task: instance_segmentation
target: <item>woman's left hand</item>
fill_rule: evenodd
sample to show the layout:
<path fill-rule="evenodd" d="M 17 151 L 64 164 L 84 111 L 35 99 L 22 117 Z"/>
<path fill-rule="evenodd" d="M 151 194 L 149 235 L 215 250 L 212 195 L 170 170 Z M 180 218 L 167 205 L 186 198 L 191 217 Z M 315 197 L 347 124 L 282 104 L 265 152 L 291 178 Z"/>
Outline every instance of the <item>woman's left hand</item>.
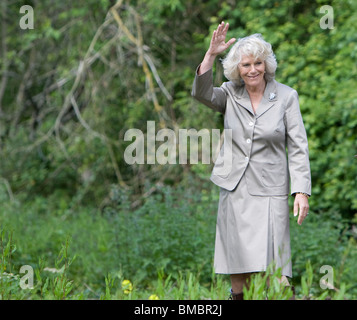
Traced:
<path fill-rule="evenodd" d="M 294 204 L 294 216 L 300 215 L 298 217 L 298 224 L 301 225 L 308 213 L 309 210 L 308 197 L 302 194 L 296 194 Z"/>

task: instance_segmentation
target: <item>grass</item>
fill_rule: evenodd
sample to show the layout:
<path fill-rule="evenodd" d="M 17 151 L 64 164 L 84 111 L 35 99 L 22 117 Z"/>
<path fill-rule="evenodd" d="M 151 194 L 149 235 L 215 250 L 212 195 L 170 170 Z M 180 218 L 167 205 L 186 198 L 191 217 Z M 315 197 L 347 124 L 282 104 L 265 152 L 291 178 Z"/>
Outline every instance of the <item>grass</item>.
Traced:
<path fill-rule="evenodd" d="M 89 299 L 132 299 L 191 300 L 226 300 L 229 296 L 230 285 L 229 276 L 215 275 L 212 269 L 216 215 L 218 195 L 216 190 L 208 188 L 199 193 L 189 189 L 185 185 L 184 189 L 165 187 L 158 194 L 151 196 L 139 209 L 131 210 L 129 197 L 118 189 L 114 190 L 111 205 L 102 210 L 76 206 L 68 200 L 55 201 L 56 195 L 46 198 L 36 197 L 32 202 L 0 201 L 0 299 L 42 299 L 46 300 Z M 291 235 L 293 270 L 294 277 L 291 283 L 295 286 L 297 299 L 354 299 L 357 295 L 357 276 L 354 270 L 357 262 L 357 248 L 354 234 L 338 215 L 316 215 L 311 212 L 303 227 L 299 226 L 291 215 Z M 247 299 L 289 299 L 289 290 L 282 295 L 280 286 L 273 281 L 267 287 L 265 274 L 256 274 L 249 291 L 245 293 Z M 320 289 L 320 279 L 327 276 L 320 271 L 323 265 L 333 268 L 333 289 Z M 33 289 L 24 289 L 19 286 L 22 280 L 25 287 L 30 284 L 30 271 L 20 272 L 22 266 L 28 266 L 33 272 Z"/>
<path fill-rule="evenodd" d="M 21 300 L 25 299 L 40 300 L 74 300 L 93 299 L 90 294 L 76 290 L 76 284 L 68 276 L 69 269 L 75 258 L 68 257 L 68 250 L 70 243 L 69 238 L 65 241 L 56 259 L 55 268 L 45 267 L 46 263 L 42 260 L 33 268 L 29 268 L 29 274 L 15 273 L 11 264 L 13 254 L 16 250 L 12 234 L 1 229 L 1 260 L 0 267 L 2 271 L 0 278 L 0 296 L 2 300 Z M 230 284 L 227 276 L 217 275 L 212 272 L 210 283 L 201 283 L 200 275 L 190 272 L 180 272 L 175 277 L 171 274 L 166 275 L 162 269 L 158 274 L 157 279 L 144 287 L 141 283 L 125 278 L 121 272 L 109 274 L 104 278 L 105 288 L 99 295 L 97 291 L 94 298 L 102 300 L 226 300 L 229 296 Z M 245 300 L 287 300 L 292 297 L 292 290 L 286 290 L 278 280 L 281 276 L 280 269 L 274 271 L 272 267 L 265 273 L 258 273 L 252 276 L 250 288 L 244 290 Z M 346 299 L 345 292 L 346 286 L 343 284 L 340 290 L 325 290 L 319 295 L 312 295 L 313 277 L 313 271 L 309 261 L 306 265 L 306 274 L 302 276 L 298 291 L 297 300 L 322 300 L 326 299 L 339 300 Z"/>

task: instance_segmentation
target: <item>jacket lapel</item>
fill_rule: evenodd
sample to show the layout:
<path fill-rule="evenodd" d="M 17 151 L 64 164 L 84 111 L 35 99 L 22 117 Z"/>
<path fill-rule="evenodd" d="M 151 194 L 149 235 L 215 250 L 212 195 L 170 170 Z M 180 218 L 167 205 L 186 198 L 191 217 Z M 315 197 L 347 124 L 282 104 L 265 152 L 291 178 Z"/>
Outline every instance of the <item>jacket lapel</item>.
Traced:
<path fill-rule="evenodd" d="M 254 115 L 258 118 L 272 107 L 273 107 L 278 98 L 276 82 L 275 80 L 270 80 L 267 84 L 261 101 L 257 109 L 257 113 L 254 113 L 248 93 L 244 85 L 237 88 L 235 91 L 234 97 L 237 103 L 243 107 L 253 115 Z"/>
<path fill-rule="evenodd" d="M 256 118 L 260 117 L 263 114 L 276 104 L 275 103 L 277 100 L 278 96 L 277 92 L 277 88 L 275 80 L 272 80 L 268 82 L 266 87 L 261 101 L 257 109 L 256 114 Z"/>
<path fill-rule="evenodd" d="M 249 95 L 244 85 L 237 87 L 237 88 L 234 94 L 234 97 L 236 101 L 239 105 L 243 107 L 253 115 L 254 115 L 254 112 L 251 103 Z"/>

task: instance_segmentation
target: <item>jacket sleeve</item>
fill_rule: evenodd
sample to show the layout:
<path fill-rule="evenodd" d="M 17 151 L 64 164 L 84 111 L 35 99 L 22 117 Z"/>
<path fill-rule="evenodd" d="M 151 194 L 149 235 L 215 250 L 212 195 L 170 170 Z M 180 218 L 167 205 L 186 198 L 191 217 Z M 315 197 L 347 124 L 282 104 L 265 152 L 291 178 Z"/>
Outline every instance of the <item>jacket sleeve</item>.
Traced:
<path fill-rule="evenodd" d="M 225 112 L 227 97 L 225 90 L 221 87 L 213 87 L 213 74 L 212 69 L 208 70 L 208 71 L 201 75 L 197 74 L 199 67 L 196 69 L 196 73 L 191 94 L 197 100 L 214 110 L 223 113 Z"/>
<path fill-rule="evenodd" d="M 291 193 L 292 195 L 298 192 L 302 192 L 311 195 L 311 177 L 309 157 L 308 142 L 306 132 L 300 110 L 298 94 L 294 89 L 288 96 L 285 112 L 285 120 L 287 139 L 288 161 L 291 183 Z"/>

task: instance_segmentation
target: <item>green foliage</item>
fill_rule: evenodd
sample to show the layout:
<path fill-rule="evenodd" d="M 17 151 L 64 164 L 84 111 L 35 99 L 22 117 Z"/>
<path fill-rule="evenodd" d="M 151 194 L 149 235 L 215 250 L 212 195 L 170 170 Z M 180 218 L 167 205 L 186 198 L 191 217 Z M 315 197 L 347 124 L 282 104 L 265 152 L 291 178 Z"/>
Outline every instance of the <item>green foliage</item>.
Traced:
<path fill-rule="evenodd" d="M 74 259 L 67 256 L 68 240 L 66 242 L 63 246 L 57 259 L 56 258 L 55 269 L 44 268 L 45 262 L 40 259 L 39 264 L 39 268 L 36 268 L 35 275 L 33 272 L 27 275 L 21 274 L 21 271 L 17 274 L 13 265 L 12 256 L 16 250 L 16 246 L 13 242 L 13 233 L 6 232 L 6 230 L 1 229 L 1 236 L 0 247 L 1 251 L 0 270 L 0 294 L 1 300 L 5 300 L 14 299 L 18 300 L 31 298 L 32 299 L 62 299 L 60 300 L 68 299 L 73 287 L 72 281 L 69 280 L 66 275 L 68 268 Z M 58 274 L 58 276 L 43 276 L 46 271 Z M 60 266 L 61 262 L 65 262 L 61 268 Z M 35 286 L 32 285 L 34 281 L 37 282 Z M 21 278 L 25 277 L 28 283 Z M 78 297 L 82 295 L 72 296 L 73 297 Z"/>
<path fill-rule="evenodd" d="M 185 182 L 179 187 L 161 187 L 139 207 L 132 209 L 129 195 L 112 185 L 111 200 L 102 211 L 53 202 L 51 198 L 41 198 L 26 207 L 10 201 L 3 202 L 0 224 L 5 226 L 2 233 L 2 266 L 6 266 L 6 274 L 14 274 L 2 285 L 4 298 L 19 299 L 27 298 L 36 299 L 147 299 L 151 295 L 156 295 L 161 299 L 226 299 L 229 294 L 229 278 L 214 274 L 212 269 L 218 190 L 205 189 L 202 193 L 195 184 L 188 188 Z M 355 284 L 357 280 L 354 268 L 357 261 L 356 243 L 340 216 L 330 217 L 310 213 L 303 226 L 299 226 L 291 214 L 291 233 L 293 276 L 290 283 L 295 286 L 298 299 L 320 299 L 341 297 L 349 299 L 357 295 Z M 279 278 L 278 269 L 270 285 L 266 286 L 267 277 L 262 274 L 257 275 L 247 296 L 251 299 L 288 299 L 288 292 L 283 292 L 274 278 Z M 17 288 L 21 277 L 18 273 L 22 265 L 32 265 L 35 271 L 34 290 L 24 290 Z M 319 269 L 324 265 L 332 266 L 334 273 L 334 285 L 339 291 L 320 289 L 319 282 L 322 276 Z M 129 279 L 133 286 L 132 292 L 125 293 L 121 283 Z"/>
<path fill-rule="evenodd" d="M 287 300 L 293 297 L 293 293 L 292 290 L 279 280 L 282 278 L 281 271 L 279 267 L 276 271 L 273 266 L 274 265 L 270 265 L 265 273 L 257 273 L 252 275 L 251 281 L 249 287 L 245 287 L 243 291 L 245 300 Z"/>
<path fill-rule="evenodd" d="M 103 286 L 95 292 L 95 298 L 102 300 L 116 300 L 147 299 L 151 300 L 166 299 L 172 300 L 227 299 L 230 285 L 228 279 L 211 273 L 210 285 L 201 279 L 201 275 L 190 270 L 180 271 L 175 275 L 166 273 L 162 269 L 145 284 L 137 277 L 133 282 L 123 275 L 122 271 L 111 272 L 105 277 Z M 43 259 L 39 260 L 38 264 L 34 264 L 35 274 L 34 284 L 32 288 L 21 288 L 22 274 L 3 272 L 11 267 L 12 255 L 15 251 L 12 235 L 2 229 L 1 234 L 1 245 L 2 253 L 1 257 L 0 296 L 1 300 L 13 299 L 70 300 L 86 299 L 93 295 L 79 285 L 82 279 L 70 280 L 69 269 L 75 262 L 75 257 L 71 258 L 68 253 L 70 242 L 68 238 L 65 243 L 61 245 L 61 250 L 55 261 L 55 268 L 45 267 L 46 263 Z M 293 297 L 292 287 L 286 287 L 281 281 L 281 269 L 275 269 L 272 264 L 265 273 L 257 273 L 252 276 L 249 288 L 244 288 L 244 300 L 287 300 Z M 294 299 L 303 300 L 338 300 L 347 299 L 346 284 L 342 282 L 339 290 L 325 290 L 319 293 L 314 292 L 314 271 L 308 259 L 305 273 L 301 278 L 301 283 L 294 286 L 298 289 Z M 87 283 L 86 287 L 93 291 Z"/>
<path fill-rule="evenodd" d="M 0 176 L 7 180 L 14 193 L 27 198 L 58 193 L 68 198 L 78 193 L 77 200 L 84 203 L 92 202 L 96 207 L 106 198 L 110 184 L 119 182 L 138 193 L 138 184 L 155 183 L 159 179 L 150 166 L 140 168 L 145 174 L 138 175 L 135 167 L 126 165 L 123 156 L 126 145 L 123 140 L 125 130 L 134 127 L 146 132 L 146 120 L 164 121 L 167 128 L 222 128 L 222 116 L 193 101 L 190 94 L 194 71 L 208 46 L 212 31 L 220 20 L 230 22 L 229 36 L 238 38 L 258 31 L 271 42 L 278 61 L 277 80 L 293 87 L 299 92 L 302 112 L 309 139 L 313 193 L 310 206 L 318 213 L 337 212 L 350 219 L 356 214 L 357 202 L 356 128 L 357 124 L 355 80 L 357 71 L 355 50 L 357 21 L 355 1 L 333 1 L 329 4 L 334 8 L 334 29 L 320 29 L 322 2 L 290 1 L 240 1 L 234 4 L 230 1 L 173 1 L 125 1 L 118 13 L 131 34 L 136 38 L 141 34 L 145 52 L 155 67 L 156 73 L 149 67 L 152 78 L 159 77 L 171 97 L 167 98 L 154 79 L 154 90 L 161 111 L 155 110 L 138 50 L 125 33 L 120 33 L 114 18 L 102 26 L 110 8 L 109 1 L 72 2 L 69 10 L 66 1 L 54 4 L 44 1 L 35 5 L 35 27 L 32 31 L 18 29 L 18 7 L 9 4 L 6 9 L 6 52 L 0 62 L 4 74 L 16 74 L 16 77 L 7 77 L 1 107 L 8 120 L 0 116 L 0 153 L 1 159 Z M 82 121 L 70 105 L 66 109 L 71 93 L 75 97 Z M 224 79 L 221 67 L 217 59 L 215 83 L 219 85 Z M 93 59 L 77 79 L 81 61 L 88 58 Z M 181 180 L 182 172 L 174 171 L 169 178 L 177 183 Z M 61 126 L 54 131 L 59 115 L 64 110 Z M 192 170 L 183 164 L 182 170 Z M 134 177 L 144 177 L 137 182 Z"/>

